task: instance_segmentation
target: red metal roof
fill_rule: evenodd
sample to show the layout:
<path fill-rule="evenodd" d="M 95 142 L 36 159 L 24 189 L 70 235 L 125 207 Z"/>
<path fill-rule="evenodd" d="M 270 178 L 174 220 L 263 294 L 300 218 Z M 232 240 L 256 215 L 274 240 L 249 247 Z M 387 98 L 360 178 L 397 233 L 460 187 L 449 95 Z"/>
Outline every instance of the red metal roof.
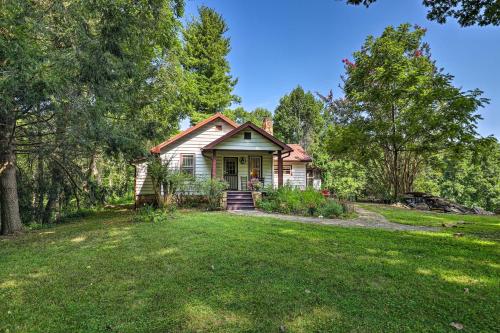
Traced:
<path fill-rule="evenodd" d="M 287 144 L 289 147 L 293 149 L 290 153 L 290 155 L 289 156 L 284 158 L 283 161 L 290 162 L 311 162 L 312 158 L 307 154 L 302 146 L 298 144 Z"/>
<path fill-rule="evenodd" d="M 227 117 L 220 113 L 217 113 L 212 116 L 181 132 L 173 136 L 167 140 L 152 148 L 150 150 L 151 153 L 160 153 L 161 149 L 175 142 L 185 136 L 195 131 L 205 125 L 217 119 L 221 119 L 230 125 L 235 128 L 239 126 L 239 125 Z"/>

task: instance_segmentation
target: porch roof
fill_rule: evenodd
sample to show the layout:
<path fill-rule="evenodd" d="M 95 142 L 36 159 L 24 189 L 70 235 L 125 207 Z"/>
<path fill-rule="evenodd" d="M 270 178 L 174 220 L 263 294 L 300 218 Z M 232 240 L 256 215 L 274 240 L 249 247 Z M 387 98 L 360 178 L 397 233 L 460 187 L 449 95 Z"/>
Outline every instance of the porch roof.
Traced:
<path fill-rule="evenodd" d="M 248 122 L 234 129 L 217 139 L 202 148 L 202 150 L 212 150 L 217 149 L 216 146 L 224 141 L 233 137 L 245 130 L 249 130 L 250 129 L 258 133 L 267 140 L 280 148 L 279 150 L 283 152 L 291 152 L 293 149 L 286 144 L 276 138 L 261 128 L 250 122 Z M 247 150 L 242 147 L 241 150 Z"/>

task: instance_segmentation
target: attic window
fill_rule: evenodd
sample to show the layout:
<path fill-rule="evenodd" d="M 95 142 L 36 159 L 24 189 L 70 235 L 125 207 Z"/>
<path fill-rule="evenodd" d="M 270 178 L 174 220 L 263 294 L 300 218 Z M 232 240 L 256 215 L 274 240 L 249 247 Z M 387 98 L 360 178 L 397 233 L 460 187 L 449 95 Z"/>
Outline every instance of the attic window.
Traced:
<path fill-rule="evenodd" d="M 244 132 L 244 139 L 247 140 L 251 140 L 251 132 Z"/>
<path fill-rule="evenodd" d="M 217 131 L 222 131 L 222 125 L 216 125 L 215 127 Z"/>

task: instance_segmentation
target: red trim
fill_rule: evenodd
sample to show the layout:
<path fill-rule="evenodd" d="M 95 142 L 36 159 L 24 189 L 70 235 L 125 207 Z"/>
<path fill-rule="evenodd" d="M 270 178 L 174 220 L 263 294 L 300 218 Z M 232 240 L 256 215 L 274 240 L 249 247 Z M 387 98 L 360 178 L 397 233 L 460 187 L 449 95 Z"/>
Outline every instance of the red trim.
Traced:
<path fill-rule="evenodd" d="M 235 135 L 248 128 L 250 128 L 260 134 L 266 138 L 270 141 L 282 148 L 282 151 L 286 152 L 293 151 L 290 147 L 259 127 L 250 122 L 248 122 L 236 128 L 217 139 L 202 148 L 204 150 L 209 150 L 214 149 L 216 145 L 225 140 Z"/>
<path fill-rule="evenodd" d="M 175 142 L 185 136 L 200 128 L 205 125 L 217 119 L 220 119 L 224 121 L 234 128 L 238 127 L 238 124 L 233 121 L 227 117 L 220 113 L 217 113 L 212 116 L 187 129 L 184 131 L 177 134 L 160 144 L 150 149 L 150 153 L 160 153 L 161 149 Z"/>
<path fill-rule="evenodd" d="M 277 155 L 278 161 L 278 186 L 279 188 L 283 186 L 283 160 L 281 151 L 278 151 Z"/>
<path fill-rule="evenodd" d="M 212 179 L 216 179 L 216 150 L 213 150 L 212 153 L 212 162 L 211 177 Z"/>

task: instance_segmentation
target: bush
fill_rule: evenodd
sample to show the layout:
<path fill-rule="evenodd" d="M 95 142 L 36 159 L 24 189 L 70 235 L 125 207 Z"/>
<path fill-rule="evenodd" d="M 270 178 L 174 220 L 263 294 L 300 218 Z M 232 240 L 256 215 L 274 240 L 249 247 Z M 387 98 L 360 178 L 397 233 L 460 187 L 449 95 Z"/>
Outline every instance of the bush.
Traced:
<path fill-rule="evenodd" d="M 217 179 L 213 179 L 207 178 L 208 179 L 203 179 L 196 182 L 196 186 L 198 190 L 202 195 L 206 197 L 208 205 L 208 210 L 216 210 L 221 208 L 221 200 L 224 192 L 228 187 L 228 183 L 222 180 Z"/>
<path fill-rule="evenodd" d="M 340 216 L 343 212 L 342 206 L 333 200 L 328 200 L 319 192 L 310 187 L 305 190 L 301 190 L 290 186 L 285 186 L 278 189 L 268 189 L 265 196 L 257 204 L 258 208 L 270 212 L 277 212 L 287 214 L 294 214 L 312 216 L 317 216 L 321 215 L 327 217 Z"/>
<path fill-rule="evenodd" d="M 162 209 L 156 209 L 152 206 L 145 206 L 139 209 L 136 213 L 133 219 L 134 222 L 159 223 L 164 223 L 169 221 L 176 217 L 174 215 L 177 208 L 173 205 L 169 205 L 168 208 Z"/>
<path fill-rule="evenodd" d="M 328 199 L 323 205 L 318 208 L 317 213 L 318 216 L 322 216 L 326 218 L 332 218 L 341 216 L 344 212 L 343 206 L 339 203 L 333 200 Z"/>

